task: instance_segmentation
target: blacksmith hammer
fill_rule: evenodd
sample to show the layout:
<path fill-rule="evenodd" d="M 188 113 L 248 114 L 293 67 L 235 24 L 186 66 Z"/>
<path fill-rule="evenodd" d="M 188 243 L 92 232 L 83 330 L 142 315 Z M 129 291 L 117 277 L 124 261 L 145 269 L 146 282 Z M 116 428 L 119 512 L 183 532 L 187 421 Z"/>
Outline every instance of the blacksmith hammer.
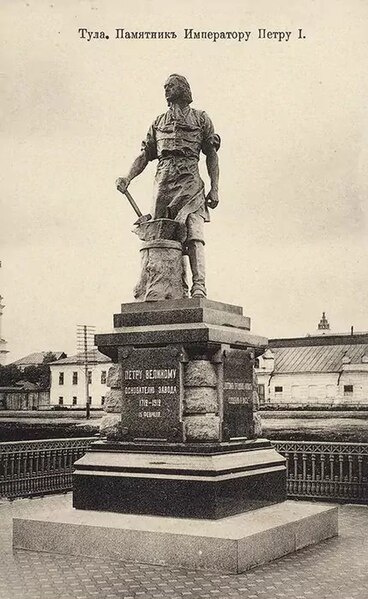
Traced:
<path fill-rule="evenodd" d="M 135 212 L 138 217 L 138 218 L 134 223 L 134 225 L 139 225 L 144 223 L 152 219 L 152 218 L 151 214 L 143 215 L 129 191 L 127 189 L 124 191 L 120 193 L 122 193 L 126 196 L 128 200 Z M 122 191 L 119 189 L 118 187 L 119 191 Z"/>

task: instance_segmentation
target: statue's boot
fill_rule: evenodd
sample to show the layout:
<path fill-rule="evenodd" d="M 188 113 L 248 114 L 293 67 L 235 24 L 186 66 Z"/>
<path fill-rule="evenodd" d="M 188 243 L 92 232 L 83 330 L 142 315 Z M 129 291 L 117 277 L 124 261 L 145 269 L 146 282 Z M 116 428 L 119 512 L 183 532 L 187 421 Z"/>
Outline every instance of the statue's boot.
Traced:
<path fill-rule="evenodd" d="M 204 246 L 203 242 L 194 240 L 188 243 L 188 252 L 192 275 L 192 280 L 193 284 L 191 290 L 191 297 L 206 297 L 205 274 L 205 265 Z"/>
<path fill-rule="evenodd" d="M 182 277 L 183 293 L 183 297 L 188 299 L 189 295 L 188 272 L 188 268 L 187 263 L 188 259 L 187 255 L 183 255 L 182 260 Z"/>

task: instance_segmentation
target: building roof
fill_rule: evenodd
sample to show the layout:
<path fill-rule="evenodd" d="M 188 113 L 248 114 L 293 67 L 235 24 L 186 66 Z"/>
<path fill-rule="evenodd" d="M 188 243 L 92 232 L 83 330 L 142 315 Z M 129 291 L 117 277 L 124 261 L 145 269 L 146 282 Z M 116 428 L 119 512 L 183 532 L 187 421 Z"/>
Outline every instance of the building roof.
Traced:
<path fill-rule="evenodd" d="M 368 332 L 352 333 L 348 333 L 334 334 L 330 334 L 320 335 L 289 338 L 281 338 L 269 339 L 269 348 L 280 347 L 291 347 L 300 346 L 304 347 L 309 346 L 334 345 L 341 345 L 345 344 L 350 345 L 360 345 L 368 343 Z"/>
<path fill-rule="evenodd" d="M 16 388 L 17 386 L 18 390 L 28 390 L 30 391 L 35 390 L 39 390 L 40 388 L 40 386 L 38 384 L 30 382 L 30 381 L 23 380 L 16 382 Z"/>
<path fill-rule="evenodd" d="M 57 360 L 67 355 L 63 352 L 43 351 L 41 352 L 36 352 L 32 353 L 13 362 L 10 364 L 17 366 L 29 366 L 34 365 L 36 366 L 42 364 L 45 356 L 51 353 L 55 355 Z"/>
<path fill-rule="evenodd" d="M 38 384 L 27 381 L 21 380 L 23 381 L 18 381 L 15 385 L 7 386 L 0 386 L 0 392 L 12 392 L 33 391 L 41 391 L 46 389 L 41 388 Z"/>
<path fill-rule="evenodd" d="M 95 350 L 88 351 L 88 363 L 92 364 L 101 363 L 107 363 L 112 362 L 110 358 L 100 352 L 97 349 Z M 84 363 L 84 355 L 85 354 L 81 353 L 61 359 L 51 363 L 51 365 L 76 364 L 80 365 Z"/>
<path fill-rule="evenodd" d="M 283 347 L 270 347 L 275 357 L 274 373 L 280 373 L 322 372 L 337 372 L 341 370 L 343 363 L 343 358 L 349 358 L 350 364 L 360 364 L 363 355 L 368 355 L 368 343 L 363 344 L 355 344 L 327 345 L 323 344 L 304 347 L 299 346 Z"/>

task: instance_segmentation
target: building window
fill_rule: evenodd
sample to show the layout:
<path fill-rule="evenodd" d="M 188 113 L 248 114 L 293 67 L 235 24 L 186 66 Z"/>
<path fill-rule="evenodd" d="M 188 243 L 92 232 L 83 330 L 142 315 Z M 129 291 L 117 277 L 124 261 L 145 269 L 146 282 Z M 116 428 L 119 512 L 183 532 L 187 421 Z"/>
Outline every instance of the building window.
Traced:
<path fill-rule="evenodd" d="M 59 402 L 59 406 L 63 406 L 63 398 L 61 395 L 59 398 L 58 404 Z"/>
<path fill-rule="evenodd" d="M 344 394 L 345 396 L 349 396 L 353 394 L 353 385 L 344 385 Z"/>
<path fill-rule="evenodd" d="M 73 406 L 77 405 L 77 397 L 75 396 L 73 396 L 72 400 L 72 404 Z"/>
<path fill-rule="evenodd" d="M 102 371 L 101 374 L 101 384 L 106 384 L 107 376 L 107 371 Z"/>
<path fill-rule="evenodd" d="M 78 383 L 78 372 L 74 371 L 76 372 L 73 372 L 72 379 L 72 383 L 73 385 L 77 385 Z"/>
<path fill-rule="evenodd" d="M 92 384 L 92 371 L 88 371 L 88 383 L 91 384 Z"/>
<path fill-rule="evenodd" d="M 259 358 L 256 358 L 255 361 L 255 368 L 259 369 L 260 365 L 260 363 Z"/>
<path fill-rule="evenodd" d="M 283 391 L 283 386 L 275 386 L 275 393 L 282 393 Z"/>
<path fill-rule="evenodd" d="M 103 406 L 105 402 L 105 396 L 101 396 L 101 406 Z"/>
<path fill-rule="evenodd" d="M 64 385 L 64 372 L 60 372 L 59 375 L 59 385 Z"/>
<path fill-rule="evenodd" d="M 260 403 L 264 403 L 265 401 L 265 385 L 263 384 L 258 384 L 258 391 L 259 399 Z"/>

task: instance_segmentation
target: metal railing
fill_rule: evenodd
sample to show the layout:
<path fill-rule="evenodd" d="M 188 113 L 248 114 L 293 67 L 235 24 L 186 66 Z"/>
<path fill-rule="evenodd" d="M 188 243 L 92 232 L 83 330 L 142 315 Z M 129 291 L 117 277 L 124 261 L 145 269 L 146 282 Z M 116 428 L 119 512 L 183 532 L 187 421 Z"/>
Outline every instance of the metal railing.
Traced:
<path fill-rule="evenodd" d="M 362 503 L 368 503 L 368 444 L 362 443 L 305 442 L 277 440 L 273 442 L 276 449 L 286 458 L 287 470 L 287 495 L 291 498 L 313 499 Z"/>
<path fill-rule="evenodd" d="M 36 440 L 0 443 L 0 497 L 12 498 L 34 496 L 44 494 L 65 492 L 72 489 L 72 475 L 74 462 L 85 454 L 90 444 L 97 439 L 93 437 L 89 438 L 74 438 L 58 439 Z"/>
<path fill-rule="evenodd" d="M 277 440 L 274 444 L 277 450 L 286 457 L 287 471 L 287 493 L 290 498 L 312 499 L 364 503 L 368 503 L 368 444 L 358 443 L 339 443 L 305 442 Z M 64 492 L 72 489 L 72 481 L 73 465 L 76 460 L 83 456 L 96 437 L 88 437 L 0 443 L 0 497 L 12 498 Z"/>

